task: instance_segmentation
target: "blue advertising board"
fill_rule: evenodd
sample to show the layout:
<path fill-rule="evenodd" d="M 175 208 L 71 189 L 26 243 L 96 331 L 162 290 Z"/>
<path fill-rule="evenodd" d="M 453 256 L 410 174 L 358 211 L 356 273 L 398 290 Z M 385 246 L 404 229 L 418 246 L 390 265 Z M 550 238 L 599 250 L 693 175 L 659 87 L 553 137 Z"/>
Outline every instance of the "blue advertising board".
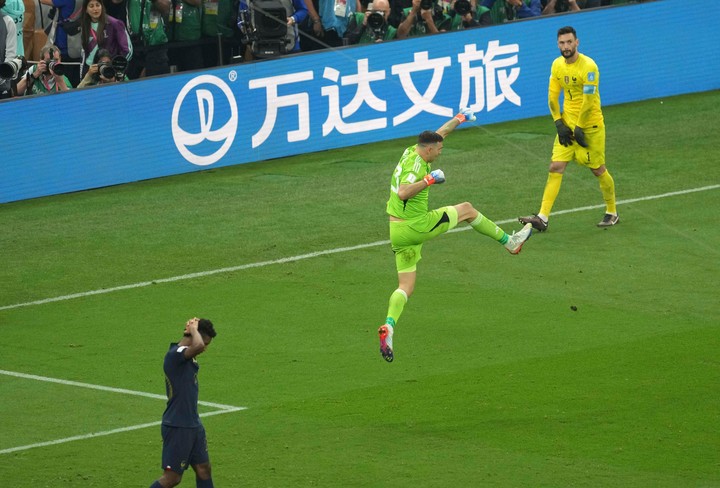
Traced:
<path fill-rule="evenodd" d="M 247 63 L 53 95 L 0 102 L 0 132 L 5 143 L 0 154 L 0 203 L 324 150 L 413 135 L 427 129 L 436 129 L 463 106 L 474 108 L 482 125 L 548 114 L 547 87 L 551 62 L 558 56 L 556 29 L 569 24 L 577 29 L 581 52 L 595 59 L 599 67 L 602 104 L 607 105 L 720 88 L 720 58 L 714 51 L 720 30 L 720 3 L 711 1 L 702 8 L 687 8 L 686 0 L 661 0 L 654 2 L 550 16 L 495 26 L 385 43 L 290 56 L 270 61 Z"/>

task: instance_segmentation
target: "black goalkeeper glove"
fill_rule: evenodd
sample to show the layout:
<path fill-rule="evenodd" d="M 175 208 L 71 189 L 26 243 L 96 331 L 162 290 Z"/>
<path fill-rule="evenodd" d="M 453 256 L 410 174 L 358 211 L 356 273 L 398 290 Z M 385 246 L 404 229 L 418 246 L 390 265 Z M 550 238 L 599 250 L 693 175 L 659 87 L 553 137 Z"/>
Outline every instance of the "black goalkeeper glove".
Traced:
<path fill-rule="evenodd" d="M 576 141 L 580 146 L 584 147 L 588 147 L 585 136 L 584 131 L 581 127 L 577 126 L 576 126 L 574 130 L 574 137 Z"/>
<path fill-rule="evenodd" d="M 562 119 L 556 119 L 555 124 L 557 129 L 559 141 L 563 146 L 568 146 L 572 145 L 573 139 L 573 133 L 571 129 L 565 124 Z"/>

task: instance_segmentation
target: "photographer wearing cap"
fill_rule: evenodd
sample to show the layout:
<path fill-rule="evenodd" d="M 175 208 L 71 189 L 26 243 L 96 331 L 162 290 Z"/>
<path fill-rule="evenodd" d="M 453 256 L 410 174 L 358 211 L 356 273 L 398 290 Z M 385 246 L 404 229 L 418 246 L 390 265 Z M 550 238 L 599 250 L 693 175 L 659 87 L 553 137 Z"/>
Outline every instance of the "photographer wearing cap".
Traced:
<path fill-rule="evenodd" d="M 399 39 L 447 31 L 451 28 L 451 19 L 436 2 L 436 0 L 413 0 L 412 7 L 404 9 L 404 17 L 398 28 L 397 37 Z"/>
<path fill-rule="evenodd" d="M 358 12 L 351 18 L 345 36 L 349 45 L 360 44 L 376 43 L 395 39 L 397 34 L 397 29 L 388 24 L 388 20 L 390 13 L 390 5 L 388 0 L 376 0 L 370 4 L 369 3 L 367 12 Z"/>
<path fill-rule="evenodd" d="M 65 65 L 61 64 L 61 53 L 57 46 L 46 46 L 40 51 L 41 59 L 38 63 L 31 66 L 26 75 L 18 83 L 17 90 L 18 94 L 39 94 L 54 93 L 68 91 L 72 88 L 72 84 L 65 75 Z"/>
<path fill-rule="evenodd" d="M 125 57 L 118 55 L 113 57 L 108 50 L 102 49 L 97 51 L 93 64 L 91 64 L 87 72 L 77 88 L 84 88 L 90 86 L 101 85 L 125 81 L 130 81 L 125 73 L 128 63 Z"/>

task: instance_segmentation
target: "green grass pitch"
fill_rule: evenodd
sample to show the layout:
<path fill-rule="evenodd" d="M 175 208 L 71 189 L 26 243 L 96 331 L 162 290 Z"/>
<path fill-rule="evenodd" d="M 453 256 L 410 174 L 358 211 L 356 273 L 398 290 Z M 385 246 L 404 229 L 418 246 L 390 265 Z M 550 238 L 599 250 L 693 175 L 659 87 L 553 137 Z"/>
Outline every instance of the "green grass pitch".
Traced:
<path fill-rule="evenodd" d="M 214 320 L 219 336 L 200 360 L 201 400 L 218 405 L 202 406 L 217 487 L 720 487 L 720 284 L 720 151 L 720 91 L 606 107 L 608 166 L 616 181 L 621 223 L 608 230 L 595 228 L 603 212 L 598 184 L 588 170 L 570 164 L 547 233 L 533 236 L 518 257 L 473 231 L 449 233 L 425 245 L 416 288 L 395 331 L 395 363 L 387 364 L 379 356 L 376 332 L 397 282 L 384 211 L 391 172 L 411 138 L 9 204 L 0 205 L 0 336 L 3 344 L 0 382 L 0 487 L 148 487 L 160 474 L 160 419 L 164 406 L 162 358 L 170 341 L 178 340 L 188 317 L 201 316 Z M 554 129 L 549 116 L 489 126 L 470 126 L 451 135 L 436 166 L 446 171 L 447 183 L 431 189 L 431 207 L 469 201 L 508 231 L 519 229 L 515 217 L 537 211 L 546 176 Z M 181 486 L 195 486 L 190 472 Z"/>

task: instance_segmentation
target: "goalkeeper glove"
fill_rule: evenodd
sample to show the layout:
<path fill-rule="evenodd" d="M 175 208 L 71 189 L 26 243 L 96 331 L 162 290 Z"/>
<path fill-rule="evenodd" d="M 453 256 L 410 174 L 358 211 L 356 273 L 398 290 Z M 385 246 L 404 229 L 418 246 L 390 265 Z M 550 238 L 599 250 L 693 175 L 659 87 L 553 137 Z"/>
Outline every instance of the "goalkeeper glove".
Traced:
<path fill-rule="evenodd" d="M 443 171 L 439 169 L 434 170 L 423 178 L 427 185 L 429 186 L 436 183 L 440 184 L 445 182 L 445 176 Z"/>
<path fill-rule="evenodd" d="M 576 141 L 580 146 L 584 147 L 588 147 L 585 136 L 584 131 L 581 127 L 577 126 L 576 126 L 574 130 L 574 137 Z"/>
<path fill-rule="evenodd" d="M 557 129 L 559 142 L 564 146 L 570 146 L 573 141 L 573 133 L 569 127 L 565 124 L 562 119 L 556 119 L 555 124 Z"/>
<path fill-rule="evenodd" d="M 460 111 L 455 117 L 460 123 L 467 121 L 472 122 L 476 120 L 476 117 L 473 111 L 472 111 L 468 108 L 461 108 Z"/>

